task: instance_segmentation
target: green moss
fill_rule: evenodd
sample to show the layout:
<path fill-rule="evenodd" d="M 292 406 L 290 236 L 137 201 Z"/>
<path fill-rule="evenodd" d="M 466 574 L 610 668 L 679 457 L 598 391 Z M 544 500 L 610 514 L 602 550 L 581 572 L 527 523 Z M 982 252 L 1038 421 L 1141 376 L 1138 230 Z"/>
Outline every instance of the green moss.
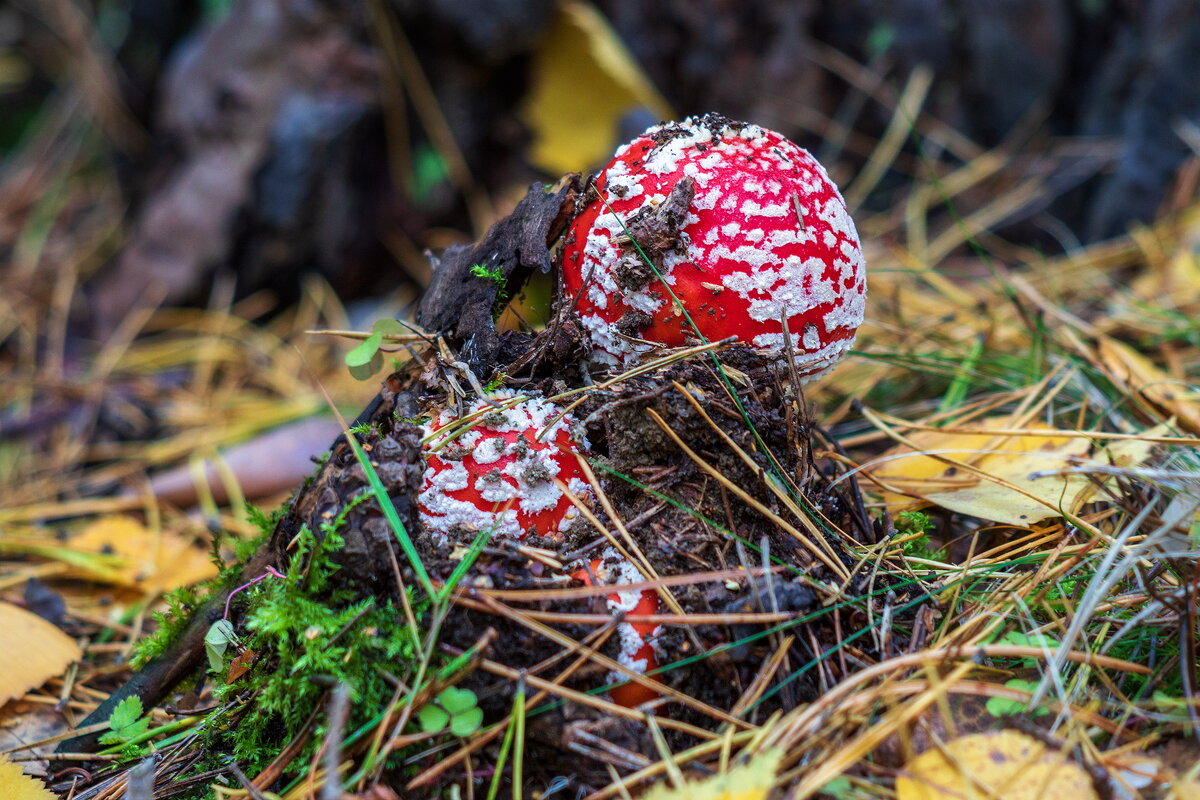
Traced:
<path fill-rule="evenodd" d="M 191 587 L 181 587 L 165 593 L 166 610 L 152 613 L 156 625 L 153 633 L 135 643 L 130 664 L 135 670 L 167 652 L 188 626 L 197 610 L 212 596 L 233 588 L 241 577 L 242 564 L 265 542 L 289 508 L 286 503 L 269 515 L 247 502 L 246 509 L 248 518 L 259 530 L 259 534 L 252 538 L 236 540 L 232 547 L 236 561 L 233 565 L 225 563 L 220 554 L 220 540 L 214 536 L 213 559 L 220 571 L 215 578 Z"/>
<path fill-rule="evenodd" d="M 154 612 L 152 616 L 156 623 L 156 628 L 154 632 L 134 644 L 130 665 L 135 669 L 164 654 L 181 635 L 189 623 L 193 612 L 203 604 L 203 587 L 182 587 L 168 592 L 163 596 L 168 608 L 164 611 Z"/>
<path fill-rule="evenodd" d="M 236 725 L 211 733 L 210 752 L 231 753 L 249 774 L 266 766 L 286 743 L 299 733 L 331 686 L 344 683 L 351 691 L 350 729 L 368 723 L 391 698 L 393 690 L 379 672 L 379 667 L 401 676 L 420 660 L 420 643 L 403 622 L 403 612 L 388 601 L 359 597 L 349 590 L 335 587 L 331 580 L 338 568 L 329 557 L 343 546 L 341 517 L 323 526 L 320 538 L 305 527 L 298 536 L 297 547 L 283 578 L 266 580 L 239 596 L 237 602 L 246 602 L 242 645 L 255 653 L 256 666 L 241 679 L 227 685 L 222 682 L 215 689 L 217 700 L 226 701 L 252 690 L 254 698 Z M 323 737 L 319 729 L 306 751 L 294 763 L 303 768 Z M 418 614 L 425 608 L 411 599 Z"/>

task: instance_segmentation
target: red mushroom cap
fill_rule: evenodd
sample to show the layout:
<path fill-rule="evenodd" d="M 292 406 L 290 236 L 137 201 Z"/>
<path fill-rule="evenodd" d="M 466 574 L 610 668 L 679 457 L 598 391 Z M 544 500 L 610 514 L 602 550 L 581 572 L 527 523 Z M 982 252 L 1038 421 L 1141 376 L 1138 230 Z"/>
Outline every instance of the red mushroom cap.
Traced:
<path fill-rule="evenodd" d="M 658 669 L 659 664 L 654 638 L 661 632 L 661 626 L 643 622 L 620 622 L 617 627 L 620 649 L 617 661 L 629 669 L 642 674 Z M 591 574 L 605 584 L 628 585 L 645 580 L 636 567 L 612 548 L 606 548 L 602 558 L 590 561 L 590 571 L 581 568 L 574 571 L 571 575 L 588 586 L 592 585 Z M 659 613 L 660 605 L 658 594 L 652 589 L 638 591 L 615 592 L 607 596 L 607 606 L 611 612 L 623 611 L 630 615 L 647 615 Z M 610 690 L 613 702 L 626 707 L 633 707 L 657 698 L 658 694 L 651 688 L 632 682 L 627 682 Z M 615 672 L 612 677 L 614 681 L 627 681 L 627 677 Z"/>
<path fill-rule="evenodd" d="M 562 410 L 542 399 L 527 399 L 507 408 L 497 407 L 515 394 L 502 390 L 472 404 L 464 416 L 477 419 L 466 431 L 455 437 L 457 415 L 447 408 L 423 427 L 424 439 L 444 430 L 444 436 L 434 436 L 423 445 L 426 467 L 418 501 L 420 517 L 426 530 L 444 538 L 455 525 L 479 531 L 495 525 L 495 535 L 520 539 L 532 532 L 556 539 L 579 515 L 578 509 L 553 481 L 556 476 L 581 498 L 591 494 L 575 454 L 589 450 L 586 439 L 572 437 L 570 416 L 559 417 Z"/>
<path fill-rule="evenodd" d="M 809 153 L 774 131 L 713 115 L 653 127 L 621 149 L 595 181 L 598 195 L 573 222 L 562 259 L 566 295 L 577 299 L 577 309 L 592 340 L 594 361 L 613 367 L 628 367 L 656 345 L 675 347 L 695 341 L 695 332 L 643 258 L 649 257 L 706 340 L 733 337 L 771 355 L 783 354 L 787 342 L 781 320 L 786 316 L 797 369 L 808 379 L 831 369 L 853 342 L 865 305 L 865 265 L 858 236 L 840 193 L 819 163 Z"/>

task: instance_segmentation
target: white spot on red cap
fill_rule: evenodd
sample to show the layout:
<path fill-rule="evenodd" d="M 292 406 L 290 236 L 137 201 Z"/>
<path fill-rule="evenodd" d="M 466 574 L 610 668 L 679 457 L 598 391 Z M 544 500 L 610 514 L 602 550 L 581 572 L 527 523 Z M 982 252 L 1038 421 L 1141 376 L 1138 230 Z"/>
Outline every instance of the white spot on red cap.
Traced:
<path fill-rule="evenodd" d="M 418 500 L 420 517 L 425 530 L 441 541 L 456 525 L 472 530 L 494 529 L 494 535 L 518 540 L 534 530 L 542 536 L 557 537 L 578 517 L 578 509 L 553 481 L 556 477 L 582 498 L 591 494 L 574 454 L 588 452 L 587 439 L 572 436 L 570 415 L 559 419 L 560 409 L 541 398 L 528 399 L 500 411 L 495 404 L 514 398 L 513 392 L 502 390 L 470 405 L 465 416 L 476 420 L 469 430 L 455 437 L 457 416 L 447 408 L 423 426 L 426 469 Z"/>
<path fill-rule="evenodd" d="M 660 649 L 657 640 L 663 629 L 650 622 L 618 622 L 616 633 L 619 642 L 618 663 L 632 671 L 642 673 L 656 669 L 659 665 Z M 633 563 L 627 560 L 614 547 L 607 547 L 599 558 L 591 561 L 589 568 L 601 585 L 620 586 L 640 583 L 647 580 Z M 641 615 L 658 613 L 659 603 L 657 593 L 652 589 L 645 590 L 617 591 L 607 596 L 607 606 L 610 612 Z M 614 701 L 621 705 L 633 706 L 654 698 L 655 692 L 632 682 L 613 689 L 611 693 Z M 592 582 L 588 570 L 581 567 L 572 574 L 589 586 Z M 610 677 L 613 682 L 627 681 L 627 677 L 615 671 Z"/>

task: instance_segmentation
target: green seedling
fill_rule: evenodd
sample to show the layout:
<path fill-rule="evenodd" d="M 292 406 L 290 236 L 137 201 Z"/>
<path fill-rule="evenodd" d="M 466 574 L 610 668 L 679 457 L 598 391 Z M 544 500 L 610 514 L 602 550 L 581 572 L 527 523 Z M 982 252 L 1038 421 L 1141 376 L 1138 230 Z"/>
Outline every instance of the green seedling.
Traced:
<path fill-rule="evenodd" d="M 384 318 L 375 321 L 370 334 L 358 345 L 345 354 L 344 361 L 354 378 L 366 381 L 383 367 L 383 354 L 381 350 L 385 337 L 403 334 L 406 330 L 402 323 L 392 318 Z"/>
<path fill-rule="evenodd" d="M 110 729 L 99 737 L 99 742 L 105 745 L 120 746 L 122 759 L 131 759 L 140 756 L 142 748 L 136 742 L 148 732 L 150 721 L 149 717 L 143 716 L 143 705 L 137 696 L 129 696 L 119 702 L 110 715 L 108 721 Z"/>
<path fill-rule="evenodd" d="M 476 695 L 471 690 L 449 687 L 439 693 L 435 701 L 422 707 L 418 715 L 418 722 L 422 730 L 428 733 L 439 732 L 448 728 L 453 735 L 460 737 L 467 737 L 479 729 L 483 719 L 483 711 L 478 707 Z"/>

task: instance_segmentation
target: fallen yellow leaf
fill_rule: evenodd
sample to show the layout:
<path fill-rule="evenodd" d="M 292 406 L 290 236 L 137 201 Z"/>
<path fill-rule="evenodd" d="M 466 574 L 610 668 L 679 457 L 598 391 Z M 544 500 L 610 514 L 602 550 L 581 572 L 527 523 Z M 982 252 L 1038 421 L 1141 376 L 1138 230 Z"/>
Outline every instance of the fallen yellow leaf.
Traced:
<path fill-rule="evenodd" d="M 962 514 L 1013 525 L 1027 526 L 1044 519 L 1074 512 L 1079 506 L 1094 499 L 1097 487 L 1093 477 L 1078 471 L 1054 475 L 1059 471 L 1098 466 L 1135 467 L 1145 462 L 1155 446 L 1152 442 L 1134 439 L 1120 440 L 1094 452 L 1087 438 L 1034 433 L 1052 430 L 1041 424 L 1025 425 L 1026 435 L 996 435 L 987 431 L 1012 427 L 1009 417 L 987 419 L 972 425 L 970 432 L 916 431 L 906 437 L 917 449 L 902 444 L 888 450 L 871 473 L 894 491 L 885 491 L 884 498 L 891 512 L 932 504 Z M 1169 423 L 1144 432 L 1147 437 L 1169 435 Z M 951 464 L 933 456 L 937 455 L 957 463 Z"/>
<path fill-rule="evenodd" d="M 1063 754 L 1050 749 L 1036 739 L 1015 731 L 1007 730 L 964 736 L 950 741 L 942 748 L 928 750 L 909 761 L 896 781 L 897 800 L 962 800 L 966 798 L 1004 798 L 1008 800 L 1056 800 L 1063 797 L 1072 800 L 1097 800 L 1098 796 L 1087 773 Z"/>
<path fill-rule="evenodd" d="M 0 654 L 4 654 L 0 659 L 0 705 L 41 685 L 51 678 L 62 674 L 70 663 L 82 658 L 82 652 L 73 640 L 52 624 L 34 614 L 9 603 L 0 603 Z M 0 790 L 0 798 L 9 796 Z"/>
<path fill-rule="evenodd" d="M 1130 347 L 1109 337 L 1100 337 L 1098 344 L 1098 354 L 1114 380 L 1129 392 L 1141 395 L 1149 403 L 1177 417 L 1181 424 L 1191 432 L 1200 434 L 1200 396 L 1185 383 L 1166 374 L 1145 357 Z"/>
<path fill-rule="evenodd" d="M 644 800 L 765 800 L 773 784 L 783 753 L 777 750 L 769 750 L 755 755 L 747 764 L 699 781 L 689 781 L 682 787 L 677 788 L 665 783 L 657 784 L 644 795 Z"/>
<path fill-rule="evenodd" d="M 644 107 L 663 120 L 674 116 L 670 106 L 654 87 L 600 12 L 581 0 L 562 0 L 532 60 L 532 84 L 520 114 L 534 136 L 529 158 L 534 165 L 552 174 L 585 170 L 606 162 L 615 147 L 619 118 L 635 108 Z"/>
<path fill-rule="evenodd" d="M 1200 800 L 1200 781 L 1194 780 L 1187 781 L 1181 780 L 1172 784 L 1170 791 L 1168 795 L 1169 800 Z"/>
<path fill-rule="evenodd" d="M 117 557 L 117 566 L 113 567 L 110 558 L 107 568 L 89 577 L 130 587 L 152 594 L 195 583 L 212 577 L 218 572 L 208 556 L 182 537 L 166 531 L 153 532 L 131 517 L 114 515 L 99 519 L 70 540 L 70 547 L 78 552 Z M 86 563 L 81 563 L 80 568 L 86 572 Z"/>
<path fill-rule="evenodd" d="M 8 800 L 54 800 L 54 796 L 41 782 L 30 776 L 24 774 L 20 766 L 0 755 L 0 796 Z"/>

